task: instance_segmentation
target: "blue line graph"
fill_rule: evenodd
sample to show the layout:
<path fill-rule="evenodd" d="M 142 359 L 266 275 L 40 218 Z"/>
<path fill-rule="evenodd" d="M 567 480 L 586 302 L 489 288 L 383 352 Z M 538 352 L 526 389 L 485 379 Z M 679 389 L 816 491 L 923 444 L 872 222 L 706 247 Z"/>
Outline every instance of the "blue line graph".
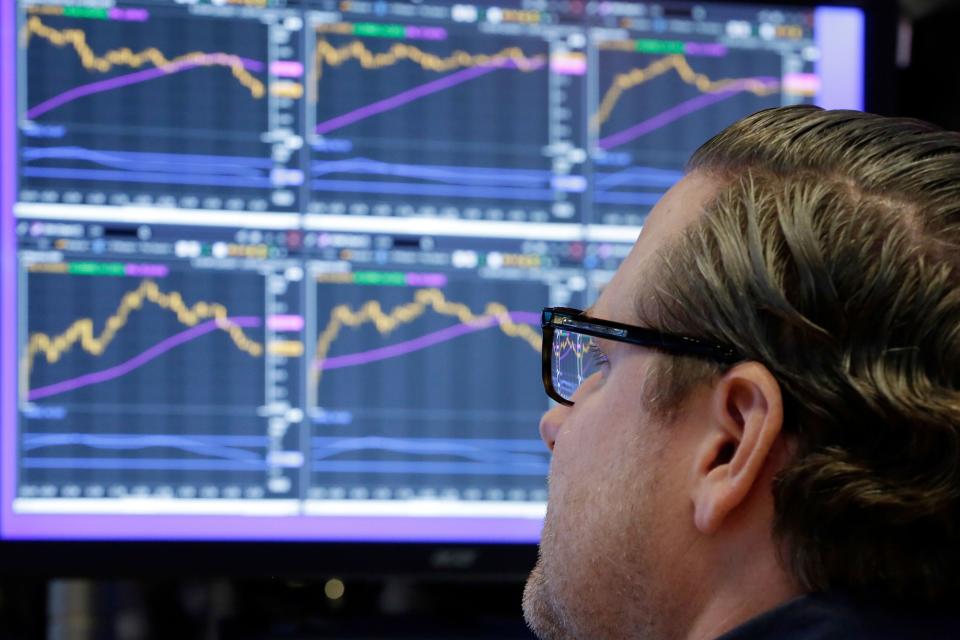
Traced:
<path fill-rule="evenodd" d="M 508 465 L 491 463 L 440 462 L 432 461 L 337 461 L 312 462 L 311 469 L 316 472 L 367 473 L 392 473 L 414 475 L 515 475 L 546 476 L 550 463 L 542 462 L 513 463 Z"/>
<path fill-rule="evenodd" d="M 271 159 L 254 157 L 144 152 L 93 150 L 75 146 L 59 147 L 25 147 L 22 152 L 22 156 L 25 161 L 48 159 L 58 159 L 81 160 L 121 169 L 127 169 L 133 162 L 139 169 L 192 170 L 200 170 L 249 175 L 251 170 L 268 169 L 274 165 Z"/>
<path fill-rule="evenodd" d="M 316 461 L 310 466 L 314 472 L 347 472 L 460 475 L 530 475 L 545 476 L 549 468 L 549 462 L 531 462 L 510 464 L 418 461 L 336 461 Z M 265 461 L 254 461 L 136 458 L 100 458 L 28 457 L 21 460 L 22 468 L 59 469 L 140 470 L 248 471 L 261 472 L 268 468 Z"/>
<path fill-rule="evenodd" d="M 381 182 L 350 180 L 324 180 L 316 179 L 310 181 L 310 186 L 317 191 L 403 195 L 470 197 L 498 199 L 507 199 L 533 201 L 552 201 L 555 192 L 549 188 L 541 189 L 525 189 L 506 187 L 471 186 L 455 185 L 436 185 L 396 182 Z"/>
<path fill-rule="evenodd" d="M 640 166 L 632 166 L 616 172 L 595 174 L 594 202 L 601 204 L 613 204 L 637 206 L 652 206 L 662 197 L 666 189 L 670 188 L 683 177 L 683 173 L 679 171 Z M 615 189 L 624 189 L 616 192 Z"/>
<path fill-rule="evenodd" d="M 549 465 L 548 454 L 540 440 L 490 439 L 471 438 L 453 439 L 446 438 L 332 437 L 311 437 L 312 455 L 311 469 L 316 472 L 346 472 L 445 475 L 546 475 Z M 81 446 L 104 451 L 141 451 L 153 448 L 170 448 L 205 458 L 148 458 L 28 456 L 22 459 L 23 468 L 56 469 L 237 471 L 263 471 L 268 465 L 263 452 L 269 442 L 267 436 L 247 435 L 165 435 L 46 433 L 42 434 L 24 434 L 22 447 L 25 452 L 64 446 Z M 376 451 L 423 456 L 449 456 L 463 458 L 463 461 L 413 460 L 329 460 L 336 455 Z"/>
<path fill-rule="evenodd" d="M 375 450 L 422 455 L 445 455 L 462 457 L 478 462 L 498 462 L 503 465 L 510 465 L 516 462 L 544 462 L 546 450 L 542 442 L 538 440 L 511 440 L 418 438 L 410 439 L 370 436 L 354 438 L 315 438 L 311 440 L 314 460 L 320 460 L 348 452 Z"/>
<path fill-rule="evenodd" d="M 271 188 L 275 186 L 269 173 L 274 164 L 269 158 L 103 150 L 93 150 L 75 146 L 28 147 L 23 150 L 23 175 L 29 177 L 79 180 L 203 185 Z M 89 163 L 103 168 L 75 166 L 30 166 L 40 161 L 56 161 L 72 163 Z"/>
<path fill-rule="evenodd" d="M 81 180 L 127 182 L 177 184 L 246 187 L 273 187 L 272 181 L 268 177 L 253 178 L 243 178 L 164 173 L 153 173 L 113 171 L 81 169 L 68 169 L 31 167 L 27 166 L 21 170 L 22 175 L 29 177 Z"/>
<path fill-rule="evenodd" d="M 363 174 L 421 179 L 453 184 L 487 184 L 507 186 L 549 186 L 554 174 L 546 170 L 503 168 L 486 168 L 440 165 L 423 165 L 383 162 L 361 157 L 341 160 L 313 162 L 311 166 L 312 175 L 318 176 L 339 173 Z"/>
<path fill-rule="evenodd" d="M 277 186 L 269 174 L 273 164 L 269 158 L 86 149 L 78 146 L 24 147 L 22 174 L 28 177 L 55 179 L 237 187 L 270 188 Z M 311 166 L 312 188 L 321 191 L 455 197 L 501 198 L 530 201 L 551 201 L 555 195 L 554 181 L 557 177 L 549 170 L 506 168 L 492 168 L 383 162 L 363 157 L 313 162 Z M 594 200 L 599 203 L 647 206 L 654 204 L 667 189 L 682 177 L 682 172 L 637 166 L 612 173 L 597 174 Z M 322 178 L 336 174 L 402 178 L 410 182 Z M 100 168 L 76 166 L 35 166 L 37 162 L 90 163 Z M 640 188 L 648 191 L 612 191 L 619 188 Z"/>
<path fill-rule="evenodd" d="M 556 193 L 550 186 L 555 174 L 546 170 L 506 168 L 485 168 L 442 165 L 423 165 L 383 162 L 360 157 L 335 161 L 315 162 L 311 165 L 311 176 L 327 176 L 333 174 L 388 176 L 424 181 L 414 182 L 370 181 L 337 179 L 312 179 L 312 189 L 324 191 L 454 197 L 505 198 L 532 201 L 551 201 Z"/>
<path fill-rule="evenodd" d="M 594 197 L 594 202 L 605 204 L 616 204 L 646 206 L 651 206 L 657 203 L 662 197 L 664 193 L 645 192 L 621 193 L 597 192 Z"/>
<path fill-rule="evenodd" d="M 469 197 L 539 201 L 551 201 L 557 192 L 554 183 L 558 176 L 547 170 L 505 168 L 490 168 L 382 162 L 363 157 L 356 157 L 340 160 L 318 161 L 311 164 L 312 188 L 319 191 L 453 197 Z M 655 204 L 667 189 L 682 177 L 682 172 L 637 166 L 597 176 L 594 200 L 601 203 L 647 206 Z M 339 179 L 326 176 L 347 175 L 403 178 L 411 181 Z M 648 190 L 613 192 L 615 188 L 639 188 Z"/>
<path fill-rule="evenodd" d="M 341 446 L 348 446 L 378 444 L 396 444 L 400 446 L 411 445 L 422 446 L 426 448 L 447 447 L 453 450 L 458 450 L 464 447 L 490 449 L 505 451 L 545 451 L 543 441 L 539 439 L 483 438 L 396 438 L 377 436 L 368 436 L 347 438 L 326 436 L 316 436 L 311 438 L 311 442 L 317 445 L 328 445 L 332 443 L 345 443 Z"/>
<path fill-rule="evenodd" d="M 158 435 L 53 433 L 49 434 L 25 434 L 22 447 L 25 452 L 50 447 L 79 445 L 93 449 L 116 451 L 129 451 L 153 448 L 170 448 L 208 457 L 214 457 L 238 461 L 263 461 L 264 454 L 236 447 L 249 447 L 264 448 L 268 445 L 267 436 L 192 436 Z M 48 460 L 48 458 L 31 458 L 35 460 Z M 102 460 L 99 458 L 89 460 Z"/>
<path fill-rule="evenodd" d="M 316 437 L 311 439 L 313 455 L 310 469 L 315 472 L 332 472 L 465 475 L 546 475 L 549 465 L 547 452 L 541 440 L 418 438 L 396 438 L 369 436 L 352 438 Z M 423 456 L 448 456 L 464 458 L 466 461 L 410 460 L 328 460 L 334 455 L 362 452 L 381 451 Z"/>
<path fill-rule="evenodd" d="M 22 468 L 57 469 L 137 470 L 180 470 L 203 471 L 252 471 L 261 472 L 267 468 L 267 461 L 259 460 L 240 461 L 228 460 L 169 459 L 159 458 L 100 458 L 26 457 L 21 460 Z"/>
<path fill-rule="evenodd" d="M 613 173 L 596 173 L 595 178 L 597 188 L 603 190 L 623 186 L 670 188 L 683 177 L 683 171 L 667 170 L 650 167 L 633 166 Z"/>

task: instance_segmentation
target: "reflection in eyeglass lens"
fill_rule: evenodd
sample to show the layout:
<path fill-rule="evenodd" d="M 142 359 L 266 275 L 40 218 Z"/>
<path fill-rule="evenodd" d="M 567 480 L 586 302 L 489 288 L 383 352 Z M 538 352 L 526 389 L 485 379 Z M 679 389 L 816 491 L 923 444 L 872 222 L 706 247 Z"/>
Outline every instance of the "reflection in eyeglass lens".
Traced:
<path fill-rule="evenodd" d="M 600 349 L 595 338 L 574 332 L 558 329 L 554 333 L 552 349 L 552 365 L 551 370 L 553 387 L 561 397 L 570 401 L 582 383 L 600 370 L 601 365 L 606 362 L 606 357 Z"/>

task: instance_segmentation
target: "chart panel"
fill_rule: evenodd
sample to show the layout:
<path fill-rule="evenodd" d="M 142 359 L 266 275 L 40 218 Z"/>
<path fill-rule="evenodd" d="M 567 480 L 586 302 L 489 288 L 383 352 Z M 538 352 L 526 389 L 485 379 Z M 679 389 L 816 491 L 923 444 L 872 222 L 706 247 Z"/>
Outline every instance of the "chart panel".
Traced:
<path fill-rule="evenodd" d="M 296 427 L 298 358 L 301 354 L 298 284 L 300 270 L 255 260 L 240 264 L 222 254 L 265 253 L 231 249 L 227 243 L 178 242 L 169 245 L 187 259 L 144 260 L 143 254 L 125 259 L 94 257 L 81 249 L 96 244 L 102 257 L 111 245 L 155 249 L 166 243 L 111 240 L 108 233 L 92 241 L 56 240 L 61 252 L 21 251 L 22 332 L 20 366 L 21 385 L 20 498 L 151 499 L 167 500 L 297 498 L 302 455 Z M 36 236 L 38 246 L 46 245 L 45 230 L 59 226 L 39 223 L 20 227 Z M 91 232 L 106 233 L 96 225 Z"/>
<path fill-rule="evenodd" d="M 97 205 L 155 205 L 191 209 L 250 211 L 298 210 L 300 116 L 298 106 L 303 90 L 298 33 L 303 19 L 287 11 L 240 13 L 234 10 L 204 11 L 204 7 L 184 8 L 172 4 L 135 8 L 89 9 L 38 4 L 27 7 L 21 32 L 20 68 L 24 81 L 21 103 L 20 129 L 24 142 L 20 152 L 22 200 Z"/>
<path fill-rule="evenodd" d="M 308 330 L 308 416 L 312 426 L 309 499 L 319 502 L 360 497 L 371 500 L 438 500 L 447 502 L 534 503 L 542 500 L 549 453 L 537 435 L 536 424 L 549 405 L 540 383 L 540 310 L 546 305 L 579 303 L 586 283 L 574 265 L 580 250 L 565 243 L 529 243 L 511 250 L 486 241 L 452 251 L 436 247 L 425 253 L 447 256 L 442 268 L 418 266 L 369 268 L 352 252 L 353 260 L 316 263 L 310 270 L 308 308 L 314 309 Z M 540 270 L 544 264 L 556 265 L 552 271 Z M 403 251 L 394 256 L 402 265 Z"/>
<path fill-rule="evenodd" d="M 596 28 L 591 33 L 597 68 L 591 83 L 591 106 L 588 126 L 593 169 L 591 221 L 601 224 L 639 225 L 664 192 L 682 177 L 685 163 L 701 144 L 737 119 L 762 109 L 787 104 L 812 102 L 820 81 L 813 71 L 817 54 L 809 16 L 773 10 L 760 12 L 746 20 L 742 10 L 720 6 L 695 7 L 671 13 L 661 6 L 620 7 L 632 17 L 605 16 L 601 21 L 627 28 L 612 29 Z M 682 20 L 689 15 L 694 21 Z"/>
<path fill-rule="evenodd" d="M 316 13 L 312 21 L 313 53 L 308 81 L 309 123 L 311 213 L 328 214 L 410 216 L 444 209 L 448 215 L 472 219 L 577 222 L 585 189 L 582 102 L 586 64 L 583 34 L 559 25 L 550 29 L 502 29 L 497 25 L 464 24 L 453 21 L 387 22 L 355 16 L 349 10 L 339 13 Z"/>

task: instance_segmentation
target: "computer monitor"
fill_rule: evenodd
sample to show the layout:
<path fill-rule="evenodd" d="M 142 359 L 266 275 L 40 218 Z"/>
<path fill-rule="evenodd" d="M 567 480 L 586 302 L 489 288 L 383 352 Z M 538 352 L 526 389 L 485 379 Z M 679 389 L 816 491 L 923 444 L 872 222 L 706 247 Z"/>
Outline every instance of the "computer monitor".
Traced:
<path fill-rule="evenodd" d="M 531 555 L 545 511 L 548 453 L 538 437 L 537 421 L 550 402 L 541 389 L 539 311 L 545 305 L 586 305 L 624 257 L 654 202 L 681 176 L 688 153 L 729 122 L 761 108 L 800 103 L 858 109 L 881 91 L 866 81 L 890 58 L 870 52 L 891 22 L 869 7 L 802 3 L 514 1 L 475 3 L 326 0 L 19 0 L 3 4 L 0 33 L 0 553 L 10 564 L 41 553 L 73 567 L 92 562 L 83 549 L 133 550 L 142 564 L 154 547 L 206 549 L 195 561 L 224 563 L 222 542 L 248 543 L 246 559 L 347 544 L 379 549 L 378 563 L 400 562 L 396 546 L 477 545 Z M 476 564 L 457 554 L 433 560 L 448 569 Z"/>

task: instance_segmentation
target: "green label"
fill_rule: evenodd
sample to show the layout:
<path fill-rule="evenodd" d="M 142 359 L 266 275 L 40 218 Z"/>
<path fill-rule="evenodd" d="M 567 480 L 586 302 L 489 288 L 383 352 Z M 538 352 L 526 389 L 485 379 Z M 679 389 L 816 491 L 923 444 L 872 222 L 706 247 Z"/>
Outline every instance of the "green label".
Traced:
<path fill-rule="evenodd" d="M 125 263 L 108 263 L 86 262 L 74 262 L 68 264 L 68 273 L 76 275 L 107 276 L 125 276 Z"/>
<path fill-rule="evenodd" d="M 368 285 L 406 286 L 406 274 L 402 272 L 359 271 L 353 274 L 355 284 Z"/>
<path fill-rule="evenodd" d="M 402 25 L 390 24 L 362 23 L 355 23 L 353 29 L 354 35 L 372 37 L 395 38 L 405 38 L 405 29 Z"/>
<path fill-rule="evenodd" d="M 662 40 L 642 39 L 636 41 L 635 47 L 637 52 L 643 53 L 660 54 L 683 54 L 685 47 L 684 42 L 680 41 Z"/>
<path fill-rule="evenodd" d="M 88 18 L 106 20 L 108 19 L 108 11 L 104 8 L 98 8 L 75 6 L 67 6 L 63 8 L 63 15 L 65 16 L 79 18 Z"/>

